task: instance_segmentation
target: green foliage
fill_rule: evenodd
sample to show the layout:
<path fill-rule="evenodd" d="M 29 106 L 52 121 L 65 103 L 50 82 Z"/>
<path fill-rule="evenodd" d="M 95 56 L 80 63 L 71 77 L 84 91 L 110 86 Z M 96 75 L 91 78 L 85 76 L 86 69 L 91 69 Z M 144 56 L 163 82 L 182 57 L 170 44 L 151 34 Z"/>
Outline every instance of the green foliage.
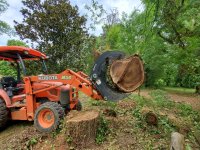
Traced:
<path fill-rule="evenodd" d="M 106 139 L 107 136 L 109 132 L 108 121 L 102 116 L 100 116 L 99 126 L 98 126 L 96 134 L 96 143 L 99 144 L 103 143 Z"/>
<path fill-rule="evenodd" d="M 144 128 L 144 124 L 145 126 L 144 122 L 144 118 L 142 114 L 141 113 L 141 107 L 136 107 L 133 111 L 132 113 L 134 117 L 136 117 L 137 120 L 136 127 L 143 128 Z"/>
<path fill-rule="evenodd" d="M 174 87 L 163 87 L 161 88 L 168 92 L 172 92 L 182 94 L 191 94 L 195 93 L 195 89 L 187 88 L 182 88 L 178 87 L 180 88 Z"/>
<path fill-rule="evenodd" d="M 159 121 L 159 125 L 161 126 L 162 131 L 165 131 L 163 132 L 168 134 L 176 130 L 175 126 L 173 126 L 173 125 L 169 120 L 169 118 L 164 116 L 160 116 L 159 119 L 160 123 Z"/>
<path fill-rule="evenodd" d="M 7 43 L 8 46 L 21 46 L 28 47 L 28 45 L 26 45 L 23 41 L 11 39 L 12 40 L 8 40 Z"/>
<path fill-rule="evenodd" d="M 128 16 L 129 15 L 124 14 L 120 22 L 110 25 L 105 24 L 106 29 L 103 35 L 97 38 L 97 49 L 100 47 L 123 50 L 125 53 L 130 54 L 136 53 L 140 54 L 144 62 L 146 75 L 145 86 L 154 86 L 158 87 L 163 86 L 172 86 L 193 88 L 200 84 L 200 55 L 199 50 L 200 46 L 199 39 L 200 25 L 199 21 L 200 5 L 200 1 L 186 0 L 168 0 L 164 1 L 156 0 L 151 1 L 143 0 L 144 7 L 144 11 L 133 10 L 132 14 Z"/>
<path fill-rule="evenodd" d="M 15 29 L 22 39 L 30 39 L 32 42 L 37 43 L 39 50 L 47 54 L 50 58 L 48 62 L 48 68 L 51 68 L 50 72 L 58 72 L 62 71 L 67 68 L 78 70 L 82 70 L 87 68 L 87 58 L 90 53 L 90 39 L 87 34 L 85 26 L 86 18 L 79 15 L 77 6 L 72 6 L 68 0 L 53 0 L 37 1 L 23 0 L 24 7 L 20 10 L 24 18 L 21 23 L 15 21 Z"/>
<path fill-rule="evenodd" d="M 147 125 L 146 121 L 144 120 L 146 119 L 145 116 L 143 116 L 141 111 L 143 107 L 145 107 L 150 106 L 144 103 L 140 103 L 139 106 L 138 106 L 134 109 L 132 113 L 133 115 L 136 119 L 136 127 L 143 129 L 147 129 L 149 133 L 153 135 L 160 134 L 163 132 L 166 134 L 168 134 L 175 130 L 175 128 L 171 123 L 166 116 L 159 116 L 157 113 L 158 121 L 159 119 L 158 123 L 158 127 L 152 126 Z M 156 108 L 163 107 L 158 104 L 153 103 L 154 107 L 153 105 L 154 109 L 156 106 Z"/>
<path fill-rule="evenodd" d="M 33 145 L 34 145 L 38 143 L 38 139 L 34 137 L 33 137 L 27 141 L 26 144 L 26 149 L 32 149 Z"/>
<path fill-rule="evenodd" d="M 12 67 L 9 62 L 4 61 L 0 61 L 0 76 L 11 76 L 16 77 L 17 76 L 17 72 L 15 67 L 14 69 L 13 65 Z"/>
<path fill-rule="evenodd" d="M 68 136 L 67 135 L 66 142 L 69 144 L 71 144 L 73 140 L 72 137 Z"/>
<path fill-rule="evenodd" d="M 200 130 L 200 113 L 197 111 L 193 110 L 191 106 L 186 104 L 181 103 L 177 103 L 173 101 L 171 101 L 167 94 L 169 94 L 168 93 L 162 90 L 154 90 L 150 92 L 151 97 L 149 99 L 142 97 L 134 95 L 134 99 L 137 103 L 136 108 L 132 111 L 132 115 L 136 118 L 136 122 L 135 127 L 149 132 L 149 133 L 154 135 L 158 134 L 164 136 L 162 137 L 169 136 L 172 131 L 180 131 L 180 129 L 189 129 L 188 133 L 186 133 L 186 137 L 191 140 L 195 137 L 192 133 L 196 130 Z M 155 113 L 158 118 L 158 125 L 156 126 L 150 126 L 145 123 L 145 117 L 142 112 L 146 109 L 150 111 L 152 110 Z"/>
<path fill-rule="evenodd" d="M 0 21 L 0 35 L 5 34 L 3 33 L 10 34 L 11 34 L 12 29 L 11 28 L 7 23 L 1 20 Z M 0 0 L 0 15 L 5 12 L 9 5 L 8 4 L 6 0 Z"/>
<path fill-rule="evenodd" d="M 200 12 L 199 8 L 200 2 L 198 1 L 184 0 L 186 1 L 178 0 L 172 0 L 162 1 L 157 0 L 148 2 L 146 0 L 144 3 L 146 7 L 146 11 L 150 11 L 149 8 L 155 14 L 153 18 L 154 26 L 151 28 L 157 33 L 156 35 L 163 40 L 163 45 L 167 45 L 165 54 L 169 58 L 171 58 L 167 61 L 168 65 L 173 64 L 177 64 L 175 68 L 177 68 L 177 72 L 173 71 L 176 78 L 175 84 L 173 80 L 173 85 L 185 87 L 195 87 L 196 82 L 200 81 L 199 76 L 200 71 L 199 67 L 200 59 L 200 55 L 198 54 L 199 48 L 199 42 L 197 42 L 199 38 L 199 20 L 198 15 Z M 166 76 L 171 74 L 169 70 Z M 168 80 L 172 80 L 169 77 Z"/>
<path fill-rule="evenodd" d="M 118 45 L 120 42 L 120 38 L 119 34 L 120 36 L 121 26 L 119 25 L 113 25 L 112 28 L 108 29 L 106 38 L 106 42 L 109 43 L 110 48 L 113 49 L 118 49 L 119 47 L 119 45 Z"/>
<path fill-rule="evenodd" d="M 153 90 L 150 94 L 152 98 L 152 101 L 154 105 L 154 107 L 160 107 L 169 108 L 169 109 L 174 107 L 175 103 L 172 101 L 170 99 L 165 91 L 161 90 Z"/>

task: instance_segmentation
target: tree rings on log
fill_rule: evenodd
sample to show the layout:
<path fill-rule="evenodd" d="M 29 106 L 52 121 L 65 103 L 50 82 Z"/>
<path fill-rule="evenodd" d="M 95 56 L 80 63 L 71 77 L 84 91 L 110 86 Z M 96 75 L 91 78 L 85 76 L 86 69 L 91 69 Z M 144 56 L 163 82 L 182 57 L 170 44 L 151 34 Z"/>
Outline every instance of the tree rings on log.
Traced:
<path fill-rule="evenodd" d="M 73 146 L 78 148 L 81 149 L 95 142 L 97 127 L 98 129 L 99 119 L 99 112 L 95 111 L 81 111 L 83 112 L 78 112 L 73 116 L 66 121 L 66 133 L 68 137 L 65 138 L 68 138 L 70 142 Z"/>
<path fill-rule="evenodd" d="M 116 60 L 111 64 L 110 69 L 110 75 L 113 82 L 121 91 L 129 93 L 130 92 L 132 92 L 138 88 L 144 81 L 144 72 L 143 63 L 139 56 L 138 55 L 134 55 L 124 59 Z"/>

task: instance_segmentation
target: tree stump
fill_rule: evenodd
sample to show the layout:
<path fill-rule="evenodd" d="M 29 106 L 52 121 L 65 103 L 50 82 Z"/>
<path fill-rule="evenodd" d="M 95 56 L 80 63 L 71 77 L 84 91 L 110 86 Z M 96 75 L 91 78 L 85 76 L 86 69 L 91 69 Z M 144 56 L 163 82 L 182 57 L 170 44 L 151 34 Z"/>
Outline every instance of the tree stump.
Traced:
<path fill-rule="evenodd" d="M 157 126 L 158 124 L 158 118 L 155 112 L 152 110 L 148 108 L 144 107 L 141 111 L 141 113 L 144 117 L 146 122 L 148 125 L 152 125 Z"/>
<path fill-rule="evenodd" d="M 81 149 L 95 142 L 97 127 L 98 129 L 99 119 L 99 112 L 93 111 L 81 111 L 83 112 L 78 112 L 74 113 L 72 117 L 69 118 L 66 122 L 66 132 L 67 140 L 70 145 L 79 149 Z"/>
<path fill-rule="evenodd" d="M 184 150 L 185 149 L 185 145 L 184 136 L 181 134 L 177 132 L 173 132 L 171 135 L 171 139 L 170 150 Z"/>

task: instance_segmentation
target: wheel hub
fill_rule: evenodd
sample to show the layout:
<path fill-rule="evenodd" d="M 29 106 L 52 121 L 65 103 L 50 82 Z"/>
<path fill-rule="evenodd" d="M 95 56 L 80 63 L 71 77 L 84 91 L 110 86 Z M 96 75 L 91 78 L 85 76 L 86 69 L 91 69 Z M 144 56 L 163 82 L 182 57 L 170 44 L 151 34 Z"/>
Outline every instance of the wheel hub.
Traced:
<path fill-rule="evenodd" d="M 41 110 L 38 117 L 38 121 L 40 125 L 44 128 L 48 128 L 52 126 L 54 124 L 55 118 L 53 112 L 49 109 L 45 109 Z"/>

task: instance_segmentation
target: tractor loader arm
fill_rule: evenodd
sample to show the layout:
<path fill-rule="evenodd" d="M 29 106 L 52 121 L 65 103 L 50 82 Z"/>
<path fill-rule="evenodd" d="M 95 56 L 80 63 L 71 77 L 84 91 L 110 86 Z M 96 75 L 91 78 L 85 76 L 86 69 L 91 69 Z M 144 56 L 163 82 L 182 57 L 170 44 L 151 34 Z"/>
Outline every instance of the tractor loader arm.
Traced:
<path fill-rule="evenodd" d="M 44 89 L 33 91 L 32 90 L 32 94 L 45 91 L 57 87 L 64 85 L 68 85 L 68 84 L 74 88 L 78 89 L 77 90 L 82 92 L 88 96 L 96 100 L 102 99 L 102 97 L 100 93 L 95 88 L 87 75 L 80 71 L 79 72 L 75 72 L 69 69 L 66 70 L 59 74 L 52 74 L 48 75 L 34 76 L 25 78 L 25 82 L 30 81 L 30 83 L 33 82 L 40 82 L 51 83 L 53 84 L 49 84 L 49 87 Z M 59 82 L 62 84 L 54 84 L 54 82 Z"/>
<path fill-rule="evenodd" d="M 115 51 L 109 51 L 102 54 L 96 61 L 93 67 L 90 77 L 81 71 L 77 72 L 71 71 L 73 70 L 68 69 L 59 74 L 44 75 L 38 76 L 34 76 L 25 79 L 25 83 L 30 78 L 30 82 L 52 82 L 52 83 L 48 89 L 54 88 L 59 85 L 54 85 L 53 82 L 60 82 L 61 84 L 59 86 L 68 84 L 73 87 L 87 95 L 93 99 L 98 100 L 102 99 L 106 100 L 117 101 L 127 97 L 130 93 L 136 89 L 143 83 L 144 79 L 144 73 L 143 64 L 140 58 L 136 55 L 131 56 L 125 59 L 125 54 L 121 52 Z M 47 89 L 42 89 L 39 91 L 33 91 L 33 93 L 40 92 Z"/>

